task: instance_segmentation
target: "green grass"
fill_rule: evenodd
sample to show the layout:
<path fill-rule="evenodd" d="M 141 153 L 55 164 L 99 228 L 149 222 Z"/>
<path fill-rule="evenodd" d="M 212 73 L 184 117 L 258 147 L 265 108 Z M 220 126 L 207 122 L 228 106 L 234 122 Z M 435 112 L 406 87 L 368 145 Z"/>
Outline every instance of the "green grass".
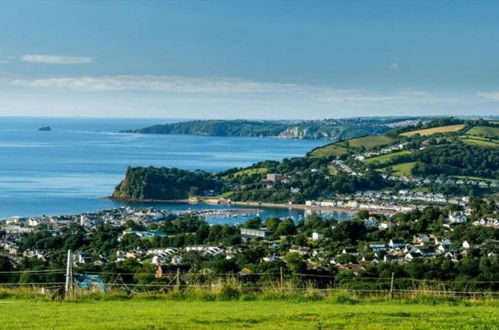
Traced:
<path fill-rule="evenodd" d="M 418 162 L 405 162 L 407 163 L 402 163 L 398 164 L 388 167 L 380 169 L 378 170 L 381 172 L 389 172 L 394 175 L 397 176 L 411 176 L 412 174 L 412 170 L 417 163 Z"/>
<path fill-rule="evenodd" d="M 269 171 L 267 170 L 269 169 L 261 167 L 263 168 L 255 168 L 245 169 L 235 172 L 229 176 L 236 177 L 248 175 L 259 174 L 265 174 Z"/>
<path fill-rule="evenodd" d="M 374 136 L 369 136 L 351 139 L 344 142 L 350 147 L 359 148 L 364 147 L 367 149 L 371 149 L 378 146 L 389 144 L 393 141 L 393 140 L 394 139 L 384 135 L 378 135 Z"/>
<path fill-rule="evenodd" d="M 462 140 L 465 144 L 478 146 L 483 147 L 491 147 L 495 148 L 499 147 L 499 143 L 492 142 L 490 141 L 486 141 L 482 139 L 471 138 L 469 137 L 467 138 L 462 138 Z"/>
<path fill-rule="evenodd" d="M 283 300 L 227 301 L 185 301 L 159 299 L 139 299 L 107 301 L 55 302 L 28 300 L 0 300 L 0 328 L 7 329 L 198 329 L 233 329 L 240 328 L 263 329 L 408 329 L 493 329 L 499 322 L 498 305 L 493 303 L 441 304 L 418 304 L 401 301 L 385 302 L 363 302 L 355 304 L 348 300 L 302 301 Z"/>
<path fill-rule="evenodd" d="M 349 152 L 346 148 L 340 146 L 335 144 L 330 144 L 323 147 L 320 147 L 315 149 L 310 152 L 309 156 L 314 157 L 323 157 L 336 156 L 340 156 Z"/>
<path fill-rule="evenodd" d="M 390 161 L 399 156 L 407 155 L 412 153 L 409 151 L 398 151 L 400 152 L 396 152 L 388 154 L 378 156 L 366 159 L 364 162 L 368 164 L 377 164 L 382 165 Z"/>
<path fill-rule="evenodd" d="M 466 135 L 469 135 L 482 137 L 494 139 L 499 139 L 499 127 L 498 127 L 476 126 L 478 127 L 473 127 L 466 132 Z"/>
<path fill-rule="evenodd" d="M 221 196 L 218 197 L 223 198 L 230 198 L 233 194 L 235 192 L 231 191 L 227 191 L 229 192 L 225 192 L 219 195 Z"/>
<path fill-rule="evenodd" d="M 412 131 L 407 132 L 400 134 L 400 135 L 408 137 L 418 134 L 425 136 L 432 135 L 438 133 L 447 133 L 454 132 L 458 131 L 464 127 L 464 124 L 460 124 L 456 125 L 452 125 L 436 127 L 431 128 Z"/>

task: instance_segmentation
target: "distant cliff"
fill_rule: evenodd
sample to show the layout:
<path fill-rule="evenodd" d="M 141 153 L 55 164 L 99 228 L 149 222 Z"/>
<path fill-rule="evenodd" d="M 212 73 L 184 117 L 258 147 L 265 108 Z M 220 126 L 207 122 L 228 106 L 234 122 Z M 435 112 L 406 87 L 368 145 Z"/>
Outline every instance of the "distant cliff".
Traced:
<path fill-rule="evenodd" d="M 384 134 L 392 128 L 405 122 L 411 122 L 406 118 L 355 118 L 351 119 L 338 119 L 307 121 L 260 121 L 238 120 L 206 120 L 190 121 L 160 125 L 156 125 L 148 127 L 121 131 L 123 133 L 158 134 L 194 135 L 215 136 L 246 137 L 267 137 L 297 139 L 318 139 L 337 140 L 369 135 Z"/>

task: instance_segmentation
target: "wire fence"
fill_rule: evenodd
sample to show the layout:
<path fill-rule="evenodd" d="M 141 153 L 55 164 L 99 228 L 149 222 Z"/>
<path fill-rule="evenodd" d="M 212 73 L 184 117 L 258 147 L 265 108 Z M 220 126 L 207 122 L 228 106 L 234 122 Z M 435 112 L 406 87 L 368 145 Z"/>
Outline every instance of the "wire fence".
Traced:
<path fill-rule="evenodd" d="M 236 273 L 224 273 L 218 274 L 202 272 L 174 273 L 163 274 L 161 278 L 154 278 L 154 274 L 147 273 L 114 272 L 104 271 L 102 272 L 85 272 L 79 275 L 97 275 L 103 277 L 103 285 L 111 291 L 119 291 L 134 294 L 167 293 L 175 290 L 179 291 L 198 290 L 213 291 L 225 287 L 232 287 L 243 292 L 257 293 L 265 292 L 324 294 L 339 292 L 345 292 L 356 294 L 388 295 L 392 297 L 412 294 L 425 295 L 465 296 L 472 297 L 485 296 L 497 299 L 499 295 L 499 281 L 455 280 L 422 279 L 399 277 L 364 277 L 360 276 L 338 280 L 335 276 L 324 274 L 309 274 L 303 273 L 285 274 L 281 272 L 240 274 Z M 35 290 L 59 290 L 65 287 L 65 269 L 60 269 L 42 270 L 6 271 L 0 272 L 0 288 L 29 288 Z M 90 290 L 79 288 L 75 285 L 74 290 L 82 292 Z M 138 279 L 142 277 L 147 278 L 147 282 L 143 283 Z"/>

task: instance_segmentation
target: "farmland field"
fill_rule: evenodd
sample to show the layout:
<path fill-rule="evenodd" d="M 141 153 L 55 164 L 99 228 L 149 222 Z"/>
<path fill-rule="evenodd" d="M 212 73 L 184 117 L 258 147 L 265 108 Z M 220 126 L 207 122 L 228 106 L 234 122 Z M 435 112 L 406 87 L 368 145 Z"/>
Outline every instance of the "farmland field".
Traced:
<path fill-rule="evenodd" d="M 388 162 L 397 157 L 400 156 L 411 154 L 411 152 L 409 151 L 398 151 L 400 152 L 395 152 L 370 158 L 366 159 L 364 163 L 371 164 L 377 164 L 381 165 Z"/>
<path fill-rule="evenodd" d="M 269 169 L 261 167 L 263 168 L 256 168 L 244 169 L 236 172 L 231 175 L 234 177 L 242 176 L 246 175 L 261 174 L 265 174 L 269 171 L 267 170 Z"/>
<path fill-rule="evenodd" d="M 362 329 L 458 329 L 493 329 L 499 322 L 496 303 L 421 304 L 410 303 L 401 301 L 385 302 L 363 302 L 355 304 L 342 304 L 337 302 L 321 301 L 264 300 L 250 301 L 185 301 L 158 299 L 137 299 L 127 300 L 67 302 L 54 302 L 30 300 L 0 300 L 0 329 L 52 329 L 56 328 L 73 329 L 227 329 L 243 328 L 264 329 L 329 329 L 333 328 Z"/>
<path fill-rule="evenodd" d="M 480 126 L 476 127 L 473 127 L 466 132 L 466 135 L 478 136 L 488 138 L 495 139 L 499 139 L 499 127 L 493 127 Z"/>
<path fill-rule="evenodd" d="M 349 145 L 348 146 L 356 148 L 365 147 L 366 149 L 370 149 L 381 145 L 385 145 L 390 143 L 394 140 L 393 139 L 387 136 L 383 135 L 378 135 L 374 136 L 369 136 L 351 139 L 344 142 Z"/>
<path fill-rule="evenodd" d="M 492 142 L 477 138 L 463 138 L 462 141 L 466 144 L 484 147 L 499 147 L 499 143 Z"/>
<path fill-rule="evenodd" d="M 317 148 L 311 151 L 310 156 L 313 157 L 320 157 L 339 156 L 348 153 L 347 149 L 342 147 L 335 144 L 331 144 L 323 147 Z"/>
<path fill-rule="evenodd" d="M 423 136 L 426 136 L 438 133 L 447 133 L 454 132 L 458 131 L 464 127 L 464 124 L 460 124 L 456 125 L 452 125 L 435 127 L 431 128 L 412 131 L 407 132 L 400 134 L 403 136 L 409 137 L 415 135 L 415 134 L 419 134 Z"/>
<path fill-rule="evenodd" d="M 390 168 L 392 174 L 398 176 L 411 176 L 412 174 L 412 170 L 416 164 L 418 162 L 409 162 L 405 163 L 402 163 L 391 166 L 386 168 L 380 169 L 378 170 L 380 171 L 387 172 Z"/>

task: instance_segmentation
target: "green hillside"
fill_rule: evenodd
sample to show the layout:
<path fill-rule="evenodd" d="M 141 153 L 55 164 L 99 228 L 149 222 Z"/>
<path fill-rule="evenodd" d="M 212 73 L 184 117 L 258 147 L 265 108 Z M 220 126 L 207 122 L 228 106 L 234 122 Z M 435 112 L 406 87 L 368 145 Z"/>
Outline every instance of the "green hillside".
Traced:
<path fill-rule="evenodd" d="M 315 149 L 310 152 L 308 156 L 315 157 L 322 157 L 339 156 L 350 153 L 357 152 L 362 149 L 365 150 L 370 150 L 374 148 L 390 144 L 394 142 L 394 139 L 388 136 L 384 135 L 372 135 L 363 137 L 350 139 L 334 143 L 321 147 Z"/>
<path fill-rule="evenodd" d="M 492 180 L 499 180 L 499 140 L 495 138 L 498 128 L 485 120 L 460 122 L 439 119 L 434 121 L 408 128 L 393 130 L 384 135 L 375 135 L 345 140 L 314 149 L 304 157 L 285 159 L 281 162 L 271 161 L 263 161 L 243 169 L 231 169 L 214 175 L 205 173 L 179 173 L 172 175 L 165 169 L 132 169 L 115 191 L 114 197 L 120 199 L 168 199 L 179 198 L 209 190 L 214 190 L 229 197 L 234 201 L 252 201 L 276 203 L 283 203 L 287 202 L 302 203 L 307 200 L 338 194 L 346 194 L 361 190 L 393 189 L 396 184 L 394 180 L 385 180 L 379 173 L 389 173 L 396 176 L 413 176 L 429 178 L 442 177 L 470 176 Z M 469 187 L 458 187 L 452 191 L 467 194 L 475 188 Z M 266 173 L 280 174 L 280 179 L 268 182 Z M 495 188 L 491 187 L 490 191 L 483 189 L 476 193 L 489 192 L 493 193 Z M 183 179 L 177 182 L 179 175 Z"/>

